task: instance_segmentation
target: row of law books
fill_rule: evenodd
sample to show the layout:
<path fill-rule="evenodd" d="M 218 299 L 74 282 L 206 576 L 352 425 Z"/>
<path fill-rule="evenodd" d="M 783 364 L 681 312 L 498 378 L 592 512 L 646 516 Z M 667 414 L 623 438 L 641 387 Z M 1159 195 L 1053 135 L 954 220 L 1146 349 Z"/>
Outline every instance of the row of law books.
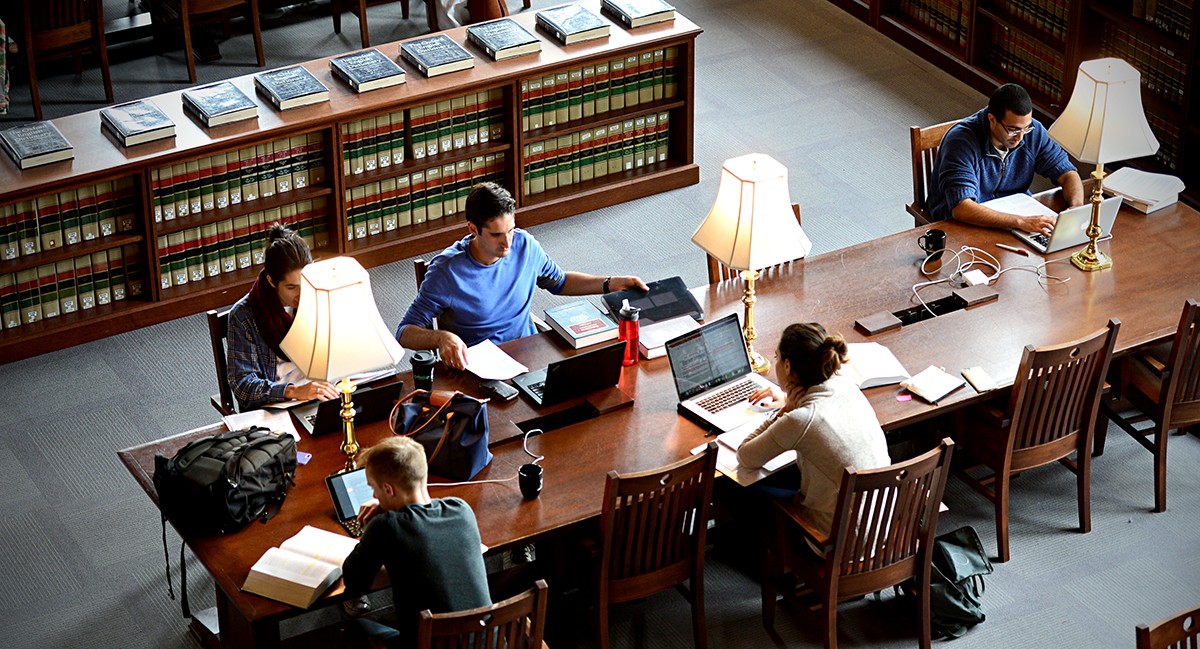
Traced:
<path fill-rule="evenodd" d="M 1132 4 L 1132 14 L 1149 22 L 1165 32 L 1172 34 L 1186 41 L 1190 39 L 1194 7 L 1193 0 L 1134 0 Z"/>
<path fill-rule="evenodd" d="M 642 167 L 667 160 L 669 145 L 669 112 L 663 111 L 533 143 L 525 146 L 524 153 L 523 181 L 525 194 L 530 195 L 589 180 Z"/>
<path fill-rule="evenodd" d="M 1033 27 L 1060 39 L 1065 38 L 1067 27 L 1069 7 L 1067 0 L 993 0 L 999 7 Z"/>
<path fill-rule="evenodd" d="M 286 225 L 298 233 L 313 250 L 328 246 L 328 218 L 325 198 L 319 197 L 235 217 L 156 237 L 159 261 L 160 286 L 164 289 L 181 286 L 263 263 L 268 229 L 276 222 Z"/>
<path fill-rule="evenodd" d="M 940 36 L 960 46 L 965 47 L 971 20 L 971 7 L 962 0 L 899 0 L 898 11 L 916 20 Z"/>
<path fill-rule="evenodd" d="M 362 239 L 403 227 L 454 216 L 465 211 L 466 198 L 474 184 L 487 181 L 503 182 L 504 154 L 489 154 L 470 159 L 424 169 L 351 188 L 346 193 L 347 240 Z"/>
<path fill-rule="evenodd" d="M 1056 98 L 1061 96 L 1065 64 L 1062 54 L 1045 46 L 1036 39 L 1017 30 L 992 30 L 993 46 L 989 53 L 991 62 L 1023 83 L 1028 88 L 1034 89 L 1049 97 Z"/>
<path fill-rule="evenodd" d="M 153 169 L 150 178 L 155 222 L 160 222 L 216 210 L 325 182 L 323 131 L 303 134 Z"/>
<path fill-rule="evenodd" d="M 11 329 L 67 314 L 139 296 L 144 292 L 143 256 L 140 243 L 111 248 L 16 272 L 0 274 L 0 316 L 6 329 Z"/>
<path fill-rule="evenodd" d="M 1186 52 L 1177 52 L 1165 44 L 1152 43 L 1140 36 L 1109 22 L 1105 27 L 1101 43 L 1101 55 L 1120 58 L 1128 62 L 1141 72 L 1141 83 L 1145 89 L 1175 106 L 1182 108 L 1184 100 L 1187 75 Z"/>
<path fill-rule="evenodd" d="M 0 206 L 0 258 L 7 260 L 73 245 L 120 233 L 134 231 L 137 222 L 132 177 L 113 180 L 66 190 Z"/>
<path fill-rule="evenodd" d="M 1160 143 L 1160 147 L 1154 158 L 1170 170 L 1180 171 L 1180 150 L 1183 136 L 1183 132 L 1179 123 L 1169 118 L 1165 118 L 1156 113 L 1148 111 L 1146 115 L 1148 123 Z"/>
<path fill-rule="evenodd" d="M 522 130 L 528 131 L 567 123 L 639 105 L 676 97 L 678 93 L 677 64 L 679 48 L 673 46 L 633 54 L 594 64 L 560 71 L 539 77 L 521 80 Z"/>

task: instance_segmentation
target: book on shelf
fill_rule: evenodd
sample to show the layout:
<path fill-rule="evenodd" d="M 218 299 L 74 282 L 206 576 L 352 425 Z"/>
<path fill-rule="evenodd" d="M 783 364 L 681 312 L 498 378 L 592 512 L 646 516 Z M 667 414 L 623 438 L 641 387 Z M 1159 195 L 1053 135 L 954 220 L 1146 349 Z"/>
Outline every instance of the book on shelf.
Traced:
<path fill-rule="evenodd" d="M 851 380 L 861 389 L 900 383 L 911 376 L 887 346 L 872 342 L 848 344 L 849 361 L 842 365 L 840 373 Z"/>
<path fill-rule="evenodd" d="M 182 94 L 183 107 L 198 118 L 205 126 L 210 127 L 257 117 L 257 104 L 232 83 L 227 81 L 185 90 Z"/>
<path fill-rule="evenodd" d="M 549 32 L 563 45 L 567 45 L 609 36 L 610 23 L 606 20 L 584 7 L 577 4 L 568 4 L 536 12 L 536 23 Z"/>
<path fill-rule="evenodd" d="M 329 89 L 301 65 L 254 74 L 255 87 L 263 94 L 281 111 L 329 100 Z"/>
<path fill-rule="evenodd" d="M 647 359 L 659 358 L 665 355 L 665 344 L 672 339 L 701 327 L 696 319 L 688 315 L 680 316 L 642 326 L 639 330 L 639 350 L 642 356 Z"/>
<path fill-rule="evenodd" d="M 675 16 L 675 8 L 662 0 L 602 0 L 602 8 L 610 12 L 628 27 L 633 28 L 651 24 L 673 20 Z"/>
<path fill-rule="evenodd" d="M 400 49 L 401 56 L 417 67 L 427 78 L 474 67 L 474 60 L 470 53 L 447 35 L 439 33 L 434 35 L 403 42 Z"/>
<path fill-rule="evenodd" d="M 581 300 L 553 307 L 545 310 L 545 321 L 575 349 L 618 338 L 618 329 L 616 324 L 594 305 L 587 301 Z"/>
<path fill-rule="evenodd" d="M 958 376 L 950 374 L 937 366 L 930 366 L 917 374 L 901 382 L 901 386 L 930 403 L 935 404 L 950 393 L 965 385 L 965 381 Z"/>
<path fill-rule="evenodd" d="M 405 72 L 397 63 L 376 49 L 373 48 L 333 58 L 329 62 L 333 75 L 348 84 L 351 88 L 360 93 L 404 83 L 406 82 Z"/>
<path fill-rule="evenodd" d="M 101 109 L 100 114 L 102 123 L 116 138 L 123 146 L 127 147 L 175 136 L 175 124 L 159 107 L 149 100 L 139 100 Z"/>
<path fill-rule="evenodd" d="M 541 51 L 541 41 L 522 26 L 510 18 L 499 19 L 472 24 L 466 28 L 468 40 L 483 49 L 493 60 L 498 61 Z"/>
<path fill-rule="evenodd" d="M 270 548 L 252 567 L 243 585 L 242 590 L 302 608 L 308 608 L 341 577 L 341 565 L 358 543 L 357 539 L 306 525 L 300 532 L 281 543 L 279 547 Z"/>
<path fill-rule="evenodd" d="M 54 124 L 46 121 L 39 121 L 13 127 L 0 132 L 0 144 L 21 170 L 74 158 L 74 149 Z"/>

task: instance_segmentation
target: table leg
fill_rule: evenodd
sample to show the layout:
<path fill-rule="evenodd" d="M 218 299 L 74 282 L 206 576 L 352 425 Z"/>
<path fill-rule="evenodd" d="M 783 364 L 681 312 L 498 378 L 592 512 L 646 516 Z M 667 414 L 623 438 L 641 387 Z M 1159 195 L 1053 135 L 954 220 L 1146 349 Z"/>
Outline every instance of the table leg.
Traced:
<path fill-rule="evenodd" d="M 232 606 L 228 598 L 218 586 L 216 590 L 216 607 L 219 641 L 218 647 L 236 649 L 278 649 L 280 643 L 279 624 L 277 620 L 263 620 L 252 622 L 246 619 L 236 607 Z"/>

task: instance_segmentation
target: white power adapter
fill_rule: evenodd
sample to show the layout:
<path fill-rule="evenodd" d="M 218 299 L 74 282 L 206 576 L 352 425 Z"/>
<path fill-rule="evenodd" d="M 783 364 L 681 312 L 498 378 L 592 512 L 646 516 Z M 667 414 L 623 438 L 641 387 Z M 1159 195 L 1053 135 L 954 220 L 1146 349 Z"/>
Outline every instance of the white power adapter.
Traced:
<path fill-rule="evenodd" d="M 980 269 L 972 269 L 963 274 L 963 279 L 969 287 L 982 284 L 986 284 L 989 282 L 989 278 Z"/>

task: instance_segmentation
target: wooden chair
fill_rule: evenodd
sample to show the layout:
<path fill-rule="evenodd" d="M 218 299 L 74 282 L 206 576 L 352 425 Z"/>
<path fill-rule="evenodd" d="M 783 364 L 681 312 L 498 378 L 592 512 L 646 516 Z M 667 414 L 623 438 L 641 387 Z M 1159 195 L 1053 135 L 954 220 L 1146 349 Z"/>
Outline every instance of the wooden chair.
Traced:
<path fill-rule="evenodd" d="M 413 263 L 417 289 L 419 290 L 425 278 L 428 268 L 428 262 L 423 259 L 415 259 Z"/>
<path fill-rule="evenodd" d="M 920 646 L 929 649 L 931 642 L 929 586 L 933 545 L 941 501 L 955 444 L 949 438 L 942 440 L 938 447 L 910 460 L 878 469 L 859 471 L 852 467 L 844 468 L 830 535 L 822 534 L 791 501 L 776 500 L 776 546 L 769 549 L 762 584 L 763 624 L 772 630 L 778 596 L 795 596 L 797 581 L 812 588 L 820 598 L 824 648 L 837 648 L 837 603 L 914 579 L 917 583 Z M 811 546 L 821 547 L 823 556 L 817 556 Z"/>
<path fill-rule="evenodd" d="M 967 412 L 970 428 L 960 431 L 963 447 L 981 466 L 966 467 L 956 472 L 966 483 L 992 501 L 995 507 L 998 559 L 1001 563 L 1009 559 L 1009 492 L 1011 476 L 1058 460 L 1076 474 L 1080 530 L 1085 533 L 1091 530 L 1090 503 L 1090 484 L 1091 452 L 1101 393 L 1120 323 L 1112 318 L 1107 326 L 1084 338 L 1061 345 L 1036 349 L 1026 345 L 1005 413 L 986 406 Z M 972 473 L 984 468 L 991 471 L 978 479 Z"/>
<path fill-rule="evenodd" d="M 342 14 L 348 10 L 359 19 L 361 47 L 366 48 L 370 47 L 367 18 L 367 7 L 374 6 L 395 2 L 397 0 L 332 0 L 331 5 L 334 32 L 340 35 Z M 409 0 L 399 0 L 401 5 L 401 15 L 403 19 L 408 20 L 410 13 Z"/>
<path fill-rule="evenodd" d="M 235 413 L 236 409 L 232 391 L 228 383 L 228 365 L 226 345 L 228 334 L 228 328 L 229 310 L 223 311 L 210 310 L 206 313 L 218 385 L 218 394 L 210 396 L 211 404 L 224 417 Z"/>
<path fill-rule="evenodd" d="M 1101 401 L 1101 412 L 1151 452 L 1154 458 L 1154 511 L 1161 512 L 1166 510 L 1167 441 L 1169 430 L 1182 429 L 1200 424 L 1200 310 L 1195 299 L 1186 301 L 1174 339 L 1164 354 L 1160 348 L 1124 359 L 1119 369 L 1119 389 Z M 1107 428 L 1106 421 L 1100 420 L 1096 442 L 1097 454 L 1102 452 Z M 1148 420 L 1154 425 L 1140 429 L 1134 425 Z"/>
<path fill-rule="evenodd" d="M 914 227 L 920 227 L 931 223 L 935 220 L 926 212 L 926 200 L 928 193 L 930 175 L 942 140 L 948 131 L 958 121 L 956 120 L 925 127 L 910 127 L 910 137 L 912 161 L 913 193 L 913 202 L 905 208 L 914 217 Z"/>
<path fill-rule="evenodd" d="M 107 103 L 111 104 L 114 100 L 104 29 L 103 0 L 22 0 L 25 41 L 25 56 L 35 117 L 38 121 L 43 119 L 35 61 L 71 55 L 75 62 L 77 75 L 82 69 L 81 54 L 86 51 L 98 53 Z"/>
<path fill-rule="evenodd" d="M 177 26 L 182 32 L 184 42 L 183 47 L 188 70 L 189 81 L 193 83 L 197 82 L 195 59 L 193 48 L 192 27 L 205 24 L 221 23 L 227 36 L 229 32 L 230 17 L 235 14 L 245 15 L 251 21 L 258 66 L 265 67 L 265 61 L 258 5 L 258 0 L 156 0 L 152 6 L 153 22 L 159 25 Z"/>
<path fill-rule="evenodd" d="M 1159 622 L 1151 626 L 1141 624 L 1136 627 L 1136 649 L 1200 649 L 1200 607 L 1191 610 L 1183 612 L 1171 618 Z"/>
<path fill-rule="evenodd" d="M 643 598 L 674 586 L 691 602 L 695 648 L 706 649 L 707 641 L 703 594 L 704 552 L 717 452 L 715 442 L 710 442 L 704 451 L 662 468 L 623 476 L 612 470 L 607 474 L 601 518 L 602 548 L 597 579 L 597 634 L 599 649 L 609 649 L 609 605 Z M 684 580 L 690 580 L 690 587 L 683 588 Z"/>
<path fill-rule="evenodd" d="M 728 267 L 710 255 L 706 255 L 707 257 L 709 283 L 714 283 L 740 277 L 740 271 Z M 802 225 L 801 220 L 801 206 L 797 203 L 793 203 L 792 208 L 798 224 Z"/>
<path fill-rule="evenodd" d="M 468 0 L 468 11 L 471 23 L 475 23 L 504 17 L 509 15 L 506 0 Z M 424 0 L 426 7 L 427 23 L 431 32 L 436 32 L 443 28 L 438 25 L 436 10 L 429 4 L 430 0 Z M 531 9 L 531 0 L 523 0 L 524 9 Z"/>
<path fill-rule="evenodd" d="M 546 581 L 538 579 L 530 590 L 498 603 L 465 611 L 435 614 L 427 610 L 421 612 L 418 622 L 416 648 L 423 649 L 532 649 L 546 647 L 543 640 L 545 617 L 548 596 Z"/>

